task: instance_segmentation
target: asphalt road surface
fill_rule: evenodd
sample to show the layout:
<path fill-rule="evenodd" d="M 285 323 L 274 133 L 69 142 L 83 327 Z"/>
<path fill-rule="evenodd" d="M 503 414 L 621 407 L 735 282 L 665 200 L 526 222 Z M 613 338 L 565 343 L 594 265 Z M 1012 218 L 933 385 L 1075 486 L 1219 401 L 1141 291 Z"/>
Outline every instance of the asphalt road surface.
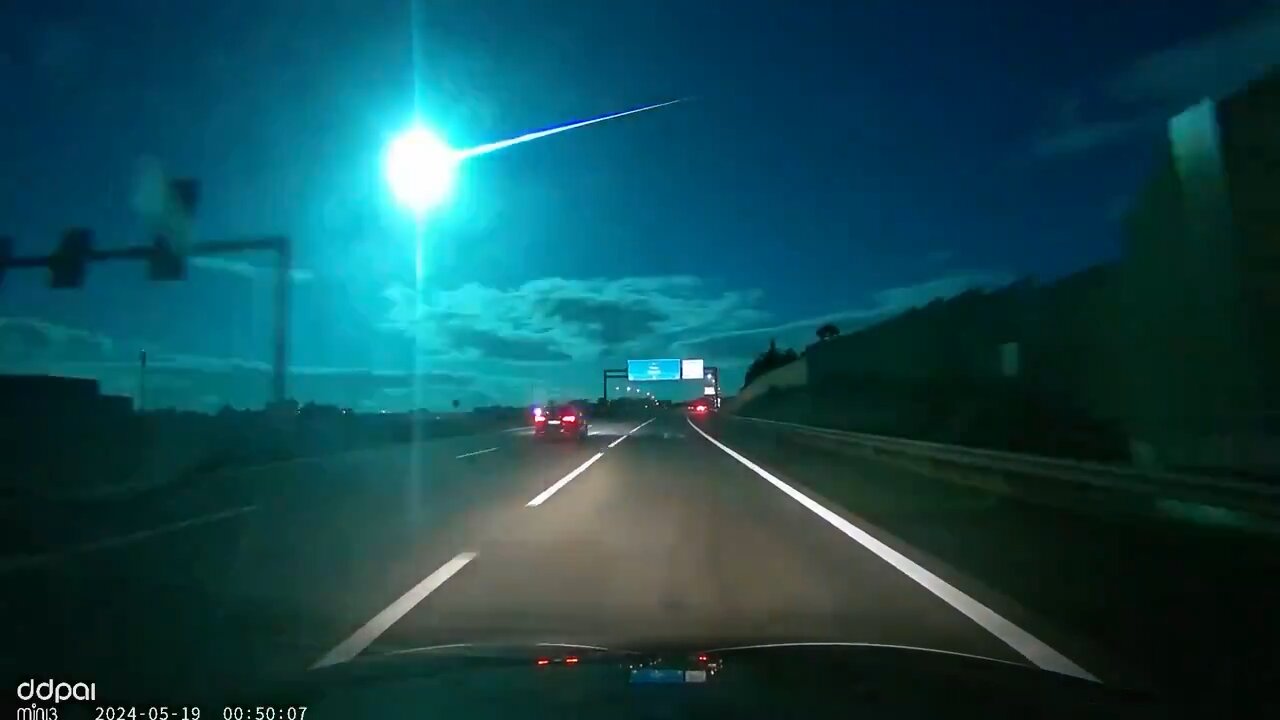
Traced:
<path fill-rule="evenodd" d="M 109 698 L 181 693 L 195 683 L 206 689 L 279 678 L 364 655 L 467 642 L 547 642 L 622 647 L 675 643 L 712 648 L 771 642 L 822 641 L 895 644 L 989 657 L 1087 676 L 1088 670 L 847 520 L 703 433 L 680 413 L 649 419 L 596 421 L 586 441 L 540 442 L 525 431 L 461 438 L 308 461 L 295 461 L 208 479 L 114 507 L 43 512 L 55 540 L 2 559 L 5 667 L 16 676 L 94 682 Z"/>
<path fill-rule="evenodd" d="M 49 530 L 41 543 L 0 561 L 0 608 L 8 621 L 1 642 L 4 668 L 15 676 L 94 682 L 106 699 L 172 698 L 288 678 L 320 665 L 453 643 L 548 642 L 623 648 L 667 643 L 710 648 L 777 642 L 834 641 L 911 646 L 1005 660 L 1090 678 L 1092 671 L 914 559 L 909 549 L 765 470 L 679 413 L 625 421 L 596 420 L 586 441 L 543 442 L 522 431 L 451 439 L 274 465 L 205 479 L 118 505 L 42 509 L 32 522 Z"/>

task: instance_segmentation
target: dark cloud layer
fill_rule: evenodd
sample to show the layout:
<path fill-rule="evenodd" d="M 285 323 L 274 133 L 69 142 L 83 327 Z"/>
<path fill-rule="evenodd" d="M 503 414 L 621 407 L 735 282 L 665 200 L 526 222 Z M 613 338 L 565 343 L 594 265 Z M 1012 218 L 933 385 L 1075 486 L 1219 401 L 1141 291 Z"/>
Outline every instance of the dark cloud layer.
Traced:
<path fill-rule="evenodd" d="M 1143 131 L 1156 131 L 1170 115 L 1205 98 L 1220 98 L 1231 93 L 1280 64 L 1280 5 L 1271 2 L 1261 10 L 1235 23 L 1141 56 L 1117 68 L 1095 88 L 1078 91 L 1064 101 L 1056 123 L 1033 141 L 1033 153 L 1040 156 L 1058 156 L 1093 150 L 1128 139 Z M 1086 108 L 1082 95 L 1096 92 L 1098 98 Z"/>
<path fill-rule="evenodd" d="M 467 405 L 536 403 L 551 397 L 595 397 L 600 371 L 629 357 L 702 357 L 720 367 L 725 385 L 741 382 L 736 374 L 775 337 L 782 346 L 801 348 L 812 341 L 815 327 L 832 321 L 848 332 L 939 297 L 949 297 L 971 288 L 997 286 L 1010 278 L 996 273 L 956 273 L 918 284 L 884 289 L 870 296 L 866 306 L 780 323 L 761 322 L 769 317 L 757 308 L 758 292 L 713 290 L 697 279 L 682 276 L 572 281 L 558 278 L 539 280 L 506 290 L 474 284 L 435 294 L 421 304 L 408 288 L 393 288 L 383 293 L 391 305 L 383 328 L 418 340 L 425 369 L 417 373 L 346 367 L 296 366 L 289 369 L 289 394 L 296 399 L 366 409 L 405 409 L 417 398 L 428 407 L 447 407 L 454 398 Z M 116 348 L 151 347 L 147 373 L 147 404 L 214 410 L 222 406 L 259 407 L 269 398 L 271 367 L 262 361 L 169 352 L 154 343 L 127 342 L 33 318 L 0 318 L 0 371 L 60 374 L 98 379 L 107 394 L 135 395 L 138 388 L 138 359 Z"/>
<path fill-rule="evenodd" d="M 139 385 L 138 359 L 116 351 L 116 347 L 134 347 L 133 343 L 118 343 L 101 335 L 32 318 L 0 318 L 0 372 L 20 374 L 49 374 L 97 379 L 106 394 L 136 396 Z M 272 369 L 267 363 L 236 358 L 223 358 L 160 352 L 149 354 L 146 375 L 146 395 L 150 406 L 212 410 L 227 404 L 236 407 L 261 407 L 268 397 Z M 437 405 L 443 396 L 465 391 L 475 395 L 476 376 L 444 371 L 405 372 L 375 371 L 366 369 L 300 366 L 289 369 L 290 395 L 302 401 L 365 407 L 419 385 Z"/>
<path fill-rule="evenodd" d="M 559 362 L 574 359 L 594 359 L 640 347 L 665 347 L 675 340 L 715 329 L 735 329 L 769 317 L 757 307 L 761 294 L 754 291 L 721 291 L 687 275 L 630 278 L 574 280 L 548 277 L 507 289 L 471 284 L 431 294 L 422 302 L 411 289 L 398 285 L 383 292 L 390 305 L 384 328 L 416 338 L 424 354 L 436 357 L 468 357 L 525 362 Z"/>
<path fill-rule="evenodd" d="M 1012 277 L 1002 273 L 959 273 L 916 284 L 884 289 L 873 294 L 866 305 L 784 323 L 717 334 L 675 343 L 679 356 L 715 358 L 718 363 L 742 365 L 767 348 L 770 339 L 776 339 L 780 346 L 800 349 L 816 340 L 815 329 L 826 323 L 834 323 L 844 332 L 850 332 L 886 319 L 911 308 L 921 306 L 937 298 L 948 298 L 974 288 L 994 288 L 1012 281 Z"/>

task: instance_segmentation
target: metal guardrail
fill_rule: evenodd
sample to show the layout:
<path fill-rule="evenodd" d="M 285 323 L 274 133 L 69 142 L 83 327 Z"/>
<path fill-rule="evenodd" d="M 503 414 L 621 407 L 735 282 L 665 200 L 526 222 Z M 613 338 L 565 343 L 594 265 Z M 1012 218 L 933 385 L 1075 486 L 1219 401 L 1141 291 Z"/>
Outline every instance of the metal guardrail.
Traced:
<path fill-rule="evenodd" d="M 1280 486 L 1222 478 L 1145 470 L 1138 468 L 968 447 L 847 431 L 732 414 L 734 419 L 810 437 L 862 448 L 874 454 L 897 454 L 932 464 L 979 471 L 999 476 L 1016 495 L 1069 492 L 1094 496 L 1120 493 L 1142 497 L 1162 505 L 1160 514 L 1169 515 L 1171 505 L 1181 503 L 1280 518 Z"/>

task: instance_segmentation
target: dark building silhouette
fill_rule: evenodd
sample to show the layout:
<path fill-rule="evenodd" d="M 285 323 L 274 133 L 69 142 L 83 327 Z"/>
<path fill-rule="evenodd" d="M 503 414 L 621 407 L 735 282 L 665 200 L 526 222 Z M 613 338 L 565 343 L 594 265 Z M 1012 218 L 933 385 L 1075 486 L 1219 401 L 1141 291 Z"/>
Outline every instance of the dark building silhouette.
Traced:
<path fill-rule="evenodd" d="M 30 420 L 47 417 L 72 423 L 87 416 L 104 417 L 119 417 L 132 414 L 132 399 L 128 397 L 102 395 L 98 381 L 91 379 L 38 375 L 0 375 L 0 412 L 5 418 Z"/>

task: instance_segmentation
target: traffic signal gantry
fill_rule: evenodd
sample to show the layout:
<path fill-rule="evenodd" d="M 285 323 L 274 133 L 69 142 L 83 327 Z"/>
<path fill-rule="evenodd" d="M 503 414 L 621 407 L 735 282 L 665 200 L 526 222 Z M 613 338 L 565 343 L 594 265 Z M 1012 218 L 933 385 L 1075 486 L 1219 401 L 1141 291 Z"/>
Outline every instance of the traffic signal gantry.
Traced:
<path fill-rule="evenodd" d="M 153 240 L 148 244 L 98 250 L 93 247 L 94 234 L 89 228 L 73 227 L 64 231 L 55 250 L 45 256 L 14 256 L 14 238 L 0 235 L 0 286 L 8 269 L 44 268 L 49 272 L 49 286 L 55 289 L 77 289 L 84 286 L 89 265 L 98 262 L 134 260 L 147 262 L 149 278 L 156 281 L 180 281 L 186 278 L 187 262 L 189 257 L 214 256 L 256 251 L 270 251 L 276 255 L 274 326 L 272 353 L 273 365 L 271 396 L 274 403 L 284 402 L 286 389 L 289 288 L 292 261 L 290 240 L 282 235 L 184 243 L 172 225 L 166 228 L 153 228 Z M 184 222 L 194 217 L 198 205 L 199 185 L 194 179 L 169 180 L 169 198 Z"/>

